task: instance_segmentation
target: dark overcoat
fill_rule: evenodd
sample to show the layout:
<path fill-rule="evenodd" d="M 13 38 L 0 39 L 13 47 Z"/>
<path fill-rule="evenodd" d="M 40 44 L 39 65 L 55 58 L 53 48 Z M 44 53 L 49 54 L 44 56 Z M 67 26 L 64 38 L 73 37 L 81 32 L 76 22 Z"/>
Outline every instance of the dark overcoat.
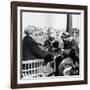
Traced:
<path fill-rule="evenodd" d="M 21 48 L 23 48 L 22 52 L 24 53 L 22 54 L 24 62 L 26 60 L 28 60 L 41 59 L 45 57 L 47 54 L 48 53 L 40 49 L 42 48 L 39 48 L 38 43 L 37 43 L 29 36 L 25 36 L 23 40 L 23 47 Z"/>

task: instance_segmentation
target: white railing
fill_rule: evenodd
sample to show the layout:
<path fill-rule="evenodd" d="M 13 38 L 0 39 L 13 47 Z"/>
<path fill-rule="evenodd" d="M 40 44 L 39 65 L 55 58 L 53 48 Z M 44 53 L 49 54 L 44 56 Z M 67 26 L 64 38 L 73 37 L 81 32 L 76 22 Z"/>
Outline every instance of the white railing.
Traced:
<path fill-rule="evenodd" d="M 43 77 L 43 72 L 40 72 L 41 65 L 42 67 L 44 64 L 44 60 L 40 59 L 34 59 L 36 60 L 32 60 L 22 61 L 22 72 L 21 70 L 23 79 L 26 79 L 38 77 Z"/>

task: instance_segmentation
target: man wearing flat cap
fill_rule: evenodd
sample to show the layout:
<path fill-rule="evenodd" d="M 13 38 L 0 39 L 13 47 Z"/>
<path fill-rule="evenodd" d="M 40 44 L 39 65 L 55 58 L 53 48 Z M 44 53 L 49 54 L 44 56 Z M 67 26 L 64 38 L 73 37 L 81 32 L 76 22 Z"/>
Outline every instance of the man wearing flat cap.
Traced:
<path fill-rule="evenodd" d="M 75 56 L 79 57 L 79 49 L 78 44 L 75 39 L 74 39 L 70 36 L 68 32 L 64 32 L 66 33 L 63 33 L 61 37 L 63 41 L 64 45 L 64 50 L 63 55 L 64 53 L 65 57 L 69 56 L 73 58 L 73 60 Z"/>
<path fill-rule="evenodd" d="M 72 39 L 72 37 L 71 38 L 68 32 L 62 33 L 61 39 L 62 38 L 63 41 L 63 44 L 64 44 L 63 53 L 62 54 L 63 54 L 63 60 L 59 66 L 60 73 L 63 75 L 63 70 L 66 71 L 66 70 L 64 70 L 65 68 L 64 67 L 65 65 L 70 65 L 71 66 L 74 67 L 74 65 L 77 63 L 78 65 L 77 66 L 79 65 L 79 48 L 78 48 L 78 45 L 77 42 L 75 41 L 75 39 Z M 68 73 L 69 75 L 70 73 Z M 71 69 L 70 67 L 69 68 Z M 63 69 L 63 70 L 62 70 Z M 68 69 L 69 70 L 69 69 Z"/>

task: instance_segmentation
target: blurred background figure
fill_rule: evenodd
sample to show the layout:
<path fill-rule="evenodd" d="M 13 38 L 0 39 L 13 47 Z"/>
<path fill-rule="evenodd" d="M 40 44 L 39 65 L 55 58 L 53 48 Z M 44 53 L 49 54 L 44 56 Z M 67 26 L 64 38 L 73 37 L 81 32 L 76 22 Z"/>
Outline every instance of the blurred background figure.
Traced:
<path fill-rule="evenodd" d="M 72 30 L 72 34 L 73 40 L 74 38 L 77 42 L 79 47 L 79 29 L 75 28 L 73 28 Z"/>

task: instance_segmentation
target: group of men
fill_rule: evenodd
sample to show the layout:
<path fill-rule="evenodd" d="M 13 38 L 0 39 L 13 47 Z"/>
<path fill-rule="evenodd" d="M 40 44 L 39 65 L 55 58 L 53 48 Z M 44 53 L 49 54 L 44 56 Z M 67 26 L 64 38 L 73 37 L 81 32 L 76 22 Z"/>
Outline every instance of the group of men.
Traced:
<path fill-rule="evenodd" d="M 32 31 L 28 29 L 26 30 L 25 31 L 26 36 L 23 39 L 23 59 L 24 61 L 28 60 L 43 59 L 44 59 L 44 65 L 48 65 L 46 64 L 50 65 L 51 68 L 55 69 L 52 74 L 49 75 L 55 74 L 53 75 L 57 76 L 72 75 L 78 75 L 79 73 L 79 51 L 78 44 L 75 40 L 75 39 L 72 38 L 68 32 L 66 32 L 62 33 L 61 38 L 63 42 L 63 48 L 60 48 L 60 43 L 57 39 L 56 41 L 56 34 L 53 29 L 50 29 L 48 33 L 48 39 L 44 42 L 43 46 L 40 42 L 39 44 L 36 39 L 39 38 L 39 35 L 35 36 L 37 37 L 33 37 L 33 32 L 30 32 Z"/>

